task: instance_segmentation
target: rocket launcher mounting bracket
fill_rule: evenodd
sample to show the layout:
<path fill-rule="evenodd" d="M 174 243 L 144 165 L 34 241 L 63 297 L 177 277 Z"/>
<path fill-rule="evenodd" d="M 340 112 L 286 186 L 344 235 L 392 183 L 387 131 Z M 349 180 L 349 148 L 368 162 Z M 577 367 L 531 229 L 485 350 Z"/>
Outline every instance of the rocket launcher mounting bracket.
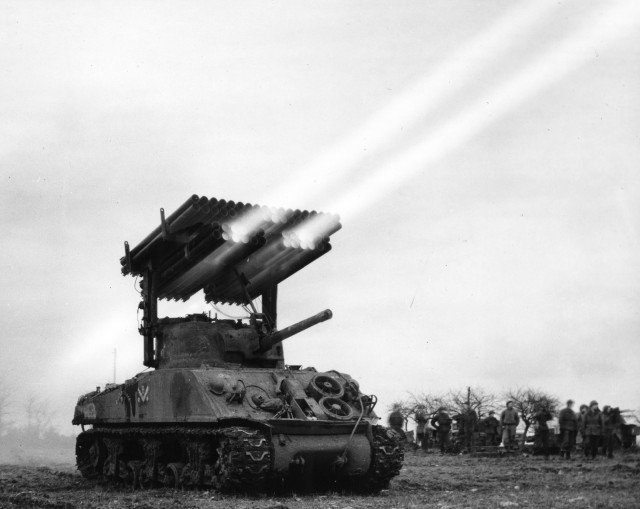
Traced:
<path fill-rule="evenodd" d="M 162 238 L 165 240 L 171 241 L 182 244 L 187 244 L 194 236 L 182 233 L 170 233 L 170 227 L 167 221 L 166 221 L 164 208 L 160 208 L 161 228 Z"/>

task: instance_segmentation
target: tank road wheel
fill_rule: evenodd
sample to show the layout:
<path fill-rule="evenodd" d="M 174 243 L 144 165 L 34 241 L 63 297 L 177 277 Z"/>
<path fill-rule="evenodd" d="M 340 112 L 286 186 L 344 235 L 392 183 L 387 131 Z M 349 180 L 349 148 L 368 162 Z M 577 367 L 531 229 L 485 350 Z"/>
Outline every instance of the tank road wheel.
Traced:
<path fill-rule="evenodd" d="M 96 434 L 89 432 L 83 432 L 77 437 L 76 446 L 76 459 L 77 467 L 83 477 L 87 479 L 94 479 L 100 476 L 106 455 L 105 449 L 99 438 Z"/>
<path fill-rule="evenodd" d="M 214 468 L 214 475 L 213 479 L 215 487 L 222 491 L 241 491 L 250 492 L 265 491 L 267 480 L 272 468 L 272 455 L 271 446 L 268 440 L 260 431 L 246 428 L 230 428 L 224 432 L 217 450 L 218 458 Z"/>
<path fill-rule="evenodd" d="M 144 462 L 137 460 L 132 460 L 125 463 L 124 465 L 124 461 L 121 462 L 120 476 L 124 483 L 127 487 L 133 490 L 137 489 L 139 485 L 140 470 Z"/>
<path fill-rule="evenodd" d="M 164 470 L 164 476 L 162 480 L 164 486 L 169 488 L 176 489 L 180 488 L 181 474 L 185 466 L 183 463 L 169 463 Z"/>
<path fill-rule="evenodd" d="M 316 400 L 320 400 L 321 398 L 328 397 L 341 398 L 344 394 L 344 389 L 338 380 L 326 375 L 316 375 L 310 381 L 308 389 L 310 393 Z"/>
<path fill-rule="evenodd" d="M 328 417 L 333 420 L 345 421 L 353 419 L 353 409 L 344 401 L 334 397 L 324 397 L 319 401 L 319 405 Z"/>
<path fill-rule="evenodd" d="M 357 482 L 356 490 L 369 493 L 387 489 L 392 478 L 398 475 L 402 467 L 404 456 L 400 435 L 392 429 L 379 426 L 373 426 L 372 463 L 369 470 L 365 476 Z"/>
<path fill-rule="evenodd" d="M 126 461 L 123 459 L 118 460 L 118 468 L 117 472 L 119 480 L 121 481 L 124 486 L 131 489 L 135 489 L 137 477 L 137 470 L 141 462 L 135 461 Z"/>

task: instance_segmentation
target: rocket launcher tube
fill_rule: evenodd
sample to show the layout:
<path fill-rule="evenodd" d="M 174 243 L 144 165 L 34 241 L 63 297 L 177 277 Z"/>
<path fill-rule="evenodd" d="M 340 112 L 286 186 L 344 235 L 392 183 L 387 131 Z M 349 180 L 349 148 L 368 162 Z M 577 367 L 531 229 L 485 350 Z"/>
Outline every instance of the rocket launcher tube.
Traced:
<path fill-rule="evenodd" d="M 264 353 L 280 342 L 313 326 L 317 324 L 332 318 L 332 311 L 329 309 L 326 310 L 283 329 L 266 335 L 260 339 L 260 346 L 257 353 Z"/>

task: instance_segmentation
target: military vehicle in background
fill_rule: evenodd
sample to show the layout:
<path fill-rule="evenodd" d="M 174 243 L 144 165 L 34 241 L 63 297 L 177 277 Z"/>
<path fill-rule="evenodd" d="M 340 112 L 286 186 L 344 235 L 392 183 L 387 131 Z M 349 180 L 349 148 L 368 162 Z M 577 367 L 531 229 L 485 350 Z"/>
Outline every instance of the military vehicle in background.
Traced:
<path fill-rule="evenodd" d="M 273 209 L 194 195 L 166 219 L 162 208 L 160 225 L 132 250 L 125 241 L 125 255 L 121 260 L 123 274 L 141 277 L 142 321 L 139 331 L 144 339 L 144 364 L 153 370 L 141 372 L 121 384 L 112 384 L 79 397 L 72 423 L 83 427 L 76 444 L 77 467 L 85 478 L 105 478 L 143 489 L 151 486 L 212 487 L 222 490 L 260 491 L 295 482 L 297 487 L 343 486 L 372 492 L 386 487 L 402 467 L 403 453 L 397 433 L 377 424 L 376 397 L 361 392 L 358 382 L 346 373 L 285 365 L 282 341 L 333 316 L 329 309 L 280 331 L 277 326 L 277 284 L 330 250 L 329 237 L 341 227 L 338 216 L 314 212 Z M 158 318 L 158 299 L 186 300 L 201 290 L 209 304 L 237 304 L 248 312 L 247 320 L 218 318 L 205 314 Z M 322 229 L 305 228 L 309 221 L 322 224 Z M 260 312 L 253 304 L 261 296 Z"/>
<path fill-rule="evenodd" d="M 619 436 L 619 442 L 624 449 L 637 450 L 637 436 L 640 435 L 640 420 L 635 412 L 632 410 L 626 409 L 628 410 L 620 410 L 620 412 L 622 419 Z"/>

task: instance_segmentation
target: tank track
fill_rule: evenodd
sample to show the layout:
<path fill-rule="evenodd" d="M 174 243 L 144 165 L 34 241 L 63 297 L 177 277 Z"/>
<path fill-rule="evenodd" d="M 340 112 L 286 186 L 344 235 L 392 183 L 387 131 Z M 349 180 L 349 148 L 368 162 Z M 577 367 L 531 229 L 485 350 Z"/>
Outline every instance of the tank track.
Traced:
<path fill-rule="evenodd" d="M 85 478 L 119 482 L 134 488 L 146 488 L 163 485 L 174 488 L 193 488 L 210 486 L 222 491 L 263 491 L 272 471 L 273 453 L 271 443 L 265 434 L 258 429 L 235 426 L 214 429 L 174 427 L 166 428 L 100 428 L 84 431 L 78 437 L 76 443 L 76 456 L 77 468 Z"/>
<path fill-rule="evenodd" d="M 132 488 L 148 488 L 162 485 L 173 488 L 187 488 L 210 487 L 223 491 L 263 492 L 269 488 L 272 480 L 274 452 L 273 445 L 265 433 L 258 429 L 238 426 L 231 426 L 217 429 L 176 427 L 150 428 L 129 427 L 125 428 L 98 428 L 82 432 L 77 438 L 76 447 L 77 468 L 85 478 L 121 483 Z M 392 429 L 379 426 L 372 426 L 373 440 L 371 465 L 366 475 L 351 480 L 344 488 L 366 493 L 376 492 L 388 488 L 390 481 L 401 471 L 404 455 L 400 436 Z"/>
<path fill-rule="evenodd" d="M 392 478 L 398 475 L 402 467 L 404 456 L 404 450 L 402 444 L 402 437 L 396 432 L 390 428 L 386 428 L 381 426 L 372 426 L 373 438 L 372 464 L 367 474 L 362 478 L 356 481 L 356 486 L 357 491 L 369 493 L 387 489 Z"/>

